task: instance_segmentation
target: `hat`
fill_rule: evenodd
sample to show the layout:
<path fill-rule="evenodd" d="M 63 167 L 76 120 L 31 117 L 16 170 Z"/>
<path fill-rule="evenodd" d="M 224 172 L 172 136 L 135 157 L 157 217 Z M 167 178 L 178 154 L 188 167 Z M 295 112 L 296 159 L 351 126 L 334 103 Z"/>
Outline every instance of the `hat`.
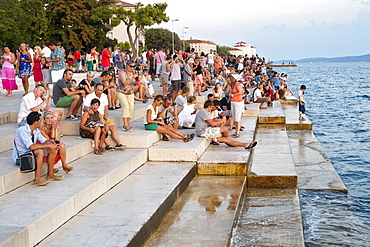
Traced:
<path fill-rule="evenodd" d="M 148 69 L 144 69 L 143 72 L 149 72 L 149 70 Z"/>
<path fill-rule="evenodd" d="M 188 60 L 188 64 L 193 63 L 194 63 L 194 59 L 191 58 Z"/>

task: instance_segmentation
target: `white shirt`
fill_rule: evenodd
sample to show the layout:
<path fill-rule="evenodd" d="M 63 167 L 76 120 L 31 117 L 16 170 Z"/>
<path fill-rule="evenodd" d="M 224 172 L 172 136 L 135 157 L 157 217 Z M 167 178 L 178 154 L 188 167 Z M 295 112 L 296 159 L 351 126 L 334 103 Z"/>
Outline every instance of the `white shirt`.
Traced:
<path fill-rule="evenodd" d="M 171 69 L 171 81 L 177 80 L 181 80 L 181 65 L 183 64 L 176 62 L 172 62 L 175 63 Z"/>
<path fill-rule="evenodd" d="M 51 57 L 51 51 L 48 47 L 45 47 L 42 49 L 43 57 L 49 58 L 47 57 Z"/>
<path fill-rule="evenodd" d="M 104 93 L 103 92 L 100 98 L 96 96 L 95 92 L 92 93 L 87 95 L 84 101 L 84 106 L 89 107 L 90 107 L 91 103 L 92 100 L 96 98 L 97 99 L 99 99 L 100 103 L 100 105 L 98 109 L 98 112 L 103 116 L 104 116 L 104 112 L 105 106 L 108 106 L 108 99 L 106 94 Z"/>
<path fill-rule="evenodd" d="M 159 109 L 158 105 L 155 111 L 154 108 L 152 104 L 151 104 L 147 106 L 145 111 L 144 120 L 144 125 L 148 124 L 147 117 L 148 110 L 151 109 L 151 114 L 150 119 L 153 120 L 157 118 L 159 110 Z"/>
<path fill-rule="evenodd" d="M 39 97 L 36 98 L 34 92 L 31 92 L 29 93 L 23 97 L 21 102 L 20 109 L 18 116 L 17 122 L 20 123 L 24 117 L 28 116 L 31 111 L 30 109 L 39 105 L 43 102 L 43 101 L 44 100 Z"/>
<path fill-rule="evenodd" d="M 208 54 L 208 64 L 214 64 L 214 54 Z"/>
<path fill-rule="evenodd" d="M 261 93 L 260 89 L 256 89 L 254 92 L 253 99 L 254 103 L 258 98 L 259 97 L 261 97 Z"/>
<path fill-rule="evenodd" d="M 302 102 L 306 102 L 304 100 L 304 91 L 300 90 L 299 89 L 298 96 L 298 100 Z"/>

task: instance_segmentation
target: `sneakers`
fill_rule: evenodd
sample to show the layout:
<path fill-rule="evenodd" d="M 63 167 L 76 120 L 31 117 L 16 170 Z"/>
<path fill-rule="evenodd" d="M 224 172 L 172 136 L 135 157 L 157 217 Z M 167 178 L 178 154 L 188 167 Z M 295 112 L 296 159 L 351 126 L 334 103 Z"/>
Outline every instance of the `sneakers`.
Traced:
<path fill-rule="evenodd" d="M 299 117 L 299 121 L 304 121 L 307 120 L 303 117 Z"/>
<path fill-rule="evenodd" d="M 105 147 L 105 150 L 112 151 L 115 149 L 115 148 L 108 145 L 108 146 Z"/>
<path fill-rule="evenodd" d="M 113 107 L 109 107 L 108 110 L 115 110 L 116 109 L 114 105 Z"/>
<path fill-rule="evenodd" d="M 65 118 L 68 120 L 72 120 L 74 121 L 78 120 L 78 116 L 77 118 L 75 115 L 71 115 Z"/>
<path fill-rule="evenodd" d="M 121 150 L 125 150 L 127 147 L 128 146 L 121 144 L 119 144 L 115 146 L 114 149 Z"/>
<path fill-rule="evenodd" d="M 33 180 L 33 183 L 34 185 L 43 186 L 49 183 L 49 181 L 42 179 L 38 180 Z"/>
<path fill-rule="evenodd" d="M 61 175 L 55 175 L 55 174 L 51 176 L 47 175 L 46 179 L 47 177 L 47 180 L 59 180 L 63 178 L 65 176 Z"/>

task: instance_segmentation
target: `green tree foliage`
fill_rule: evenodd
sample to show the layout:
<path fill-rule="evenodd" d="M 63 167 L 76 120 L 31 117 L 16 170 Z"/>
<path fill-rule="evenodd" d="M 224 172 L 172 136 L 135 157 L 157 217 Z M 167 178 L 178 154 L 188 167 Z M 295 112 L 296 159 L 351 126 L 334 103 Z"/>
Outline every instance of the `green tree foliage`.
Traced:
<path fill-rule="evenodd" d="M 115 8 L 115 18 L 112 19 L 112 22 L 116 22 L 117 20 L 121 20 L 126 26 L 126 32 L 127 32 L 130 44 L 133 50 L 133 57 L 136 58 L 138 53 L 138 47 L 136 47 L 137 42 L 140 34 L 139 32 L 143 32 L 145 27 L 151 26 L 155 24 L 159 24 L 163 22 L 168 22 L 170 18 L 166 15 L 165 11 L 167 7 L 167 3 L 161 3 L 149 4 L 145 6 L 139 2 L 136 6 L 136 10 L 127 10 L 122 7 Z"/>
<path fill-rule="evenodd" d="M 152 29 L 147 29 L 145 32 L 145 37 L 146 45 L 149 49 L 154 48 L 156 49 L 161 48 L 167 49 L 171 51 L 172 51 L 172 32 L 166 29 L 160 28 L 154 28 Z M 174 33 L 174 46 L 176 50 L 181 49 L 182 45 L 180 39 L 176 33 Z"/>
<path fill-rule="evenodd" d="M 231 48 L 227 46 L 217 46 L 216 51 L 217 49 L 217 54 L 221 55 L 222 56 L 230 55 L 229 51 Z"/>
<path fill-rule="evenodd" d="M 131 48 L 131 46 L 129 42 L 127 41 L 123 42 L 121 42 L 117 45 L 121 48 L 122 52 L 124 50 L 130 50 Z"/>

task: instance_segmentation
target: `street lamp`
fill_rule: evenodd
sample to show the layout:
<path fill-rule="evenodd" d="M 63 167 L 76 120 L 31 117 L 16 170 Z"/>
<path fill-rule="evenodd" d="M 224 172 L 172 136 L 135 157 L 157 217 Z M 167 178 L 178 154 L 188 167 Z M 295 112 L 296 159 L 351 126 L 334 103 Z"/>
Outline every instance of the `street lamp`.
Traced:
<path fill-rule="evenodd" d="M 183 41 L 183 49 L 184 51 L 186 47 L 185 46 L 185 37 L 186 31 L 185 30 L 190 28 L 188 27 L 183 27 L 182 37 Z"/>
<path fill-rule="evenodd" d="M 174 21 L 179 21 L 179 19 L 170 20 L 172 21 L 172 54 L 174 54 Z"/>

